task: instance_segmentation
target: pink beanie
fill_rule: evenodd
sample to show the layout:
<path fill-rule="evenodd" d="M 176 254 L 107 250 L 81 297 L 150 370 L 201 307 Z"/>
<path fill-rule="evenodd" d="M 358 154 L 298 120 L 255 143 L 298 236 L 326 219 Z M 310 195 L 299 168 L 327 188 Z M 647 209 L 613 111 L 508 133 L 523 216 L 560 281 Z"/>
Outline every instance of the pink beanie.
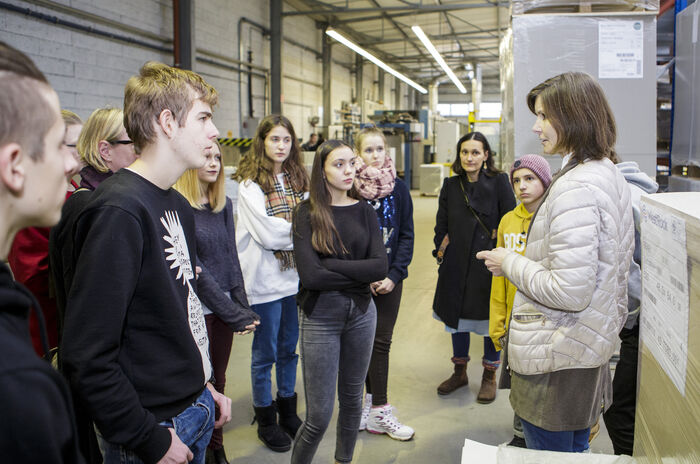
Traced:
<path fill-rule="evenodd" d="M 512 177 L 515 170 L 526 168 L 530 170 L 540 179 L 546 190 L 550 184 L 552 180 L 549 163 L 543 157 L 535 154 L 528 154 L 521 157 L 515 161 L 510 171 L 511 185 L 513 181 Z"/>

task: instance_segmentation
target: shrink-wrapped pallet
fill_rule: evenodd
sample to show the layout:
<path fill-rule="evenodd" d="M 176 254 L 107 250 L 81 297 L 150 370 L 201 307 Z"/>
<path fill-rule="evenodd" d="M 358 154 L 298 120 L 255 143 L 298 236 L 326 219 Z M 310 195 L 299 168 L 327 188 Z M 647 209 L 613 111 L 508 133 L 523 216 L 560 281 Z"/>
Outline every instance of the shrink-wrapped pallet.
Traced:
<path fill-rule="evenodd" d="M 659 0 L 550 0 L 512 0 L 512 14 L 549 13 L 614 12 L 637 11 L 658 11 L 659 7 Z"/>

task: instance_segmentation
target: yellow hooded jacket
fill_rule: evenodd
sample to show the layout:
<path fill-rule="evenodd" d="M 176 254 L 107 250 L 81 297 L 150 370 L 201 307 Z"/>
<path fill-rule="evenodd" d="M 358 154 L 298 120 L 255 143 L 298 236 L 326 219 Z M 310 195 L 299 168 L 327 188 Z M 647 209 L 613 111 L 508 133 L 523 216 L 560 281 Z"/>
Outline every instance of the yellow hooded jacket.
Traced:
<path fill-rule="evenodd" d="M 499 339 L 506 334 L 513 306 L 514 297 L 517 289 L 509 280 L 502 276 L 493 276 L 490 300 L 489 334 L 497 351 L 503 350 Z M 527 234 L 532 217 L 532 213 L 528 212 L 521 202 L 511 211 L 505 214 L 499 224 L 497 235 L 497 247 L 503 247 L 523 255 L 525 251 Z"/>

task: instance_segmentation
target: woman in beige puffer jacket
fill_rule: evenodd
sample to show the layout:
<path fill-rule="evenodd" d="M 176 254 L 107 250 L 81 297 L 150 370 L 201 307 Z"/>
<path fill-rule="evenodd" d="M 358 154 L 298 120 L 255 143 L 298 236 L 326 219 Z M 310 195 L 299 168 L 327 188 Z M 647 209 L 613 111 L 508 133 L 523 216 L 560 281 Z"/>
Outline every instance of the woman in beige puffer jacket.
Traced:
<path fill-rule="evenodd" d="M 564 157 L 563 169 L 556 175 L 532 221 L 524 257 L 501 248 L 483 252 L 478 257 L 486 260 L 487 267 L 497 275 L 505 275 L 517 288 L 507 343 L 509 368 L 512 372 L 511 404 L 522 420 L 528 448 L 558 451 L 581 452 L 587 449 L 590 428 L 611 401 L 611 381 L 608 363 L 627 315 L 627 278 L 634 245 L 633 217 L 628 184 L 612 163 L 616 133 L 615 121 L 602 89 L 589 75 L 582 73 L 566 73 L 550 79 L 532 89 L 527 97 L 528 105 L 537 118 L 533 130 L 540 138 L 545 154 L 558 154 Z"/>

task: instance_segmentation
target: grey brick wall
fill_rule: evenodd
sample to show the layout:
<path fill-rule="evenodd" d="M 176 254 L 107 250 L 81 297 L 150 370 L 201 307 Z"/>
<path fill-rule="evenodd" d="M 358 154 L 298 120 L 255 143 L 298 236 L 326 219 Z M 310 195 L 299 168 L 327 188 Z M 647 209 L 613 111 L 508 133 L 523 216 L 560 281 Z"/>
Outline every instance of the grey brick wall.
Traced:
<path fill-rule="evenodd" d="M 122 107 L 124 83 L 149 59 L 172 64 L 171 54 L 57 25 L 19 13 L 0 9 L 0 39 L 20 49 L 32 57 L 57 91 L 63 107 L 74 111 L 85 119 L 94 109 L 107 105 Z M 282 52 L 283 77 L 282 81 L 283 111 L 291 120 L 299 137 L 307 138 L 312 129 L 307 120 L 311 116 L 320 116 L 319 109 L 322 105 L 322 66 L 314 54 L 284 41 Z M 268 28 L 269 22 L 269 9 L 266 1 L 256 2 L 245 0 L 195 0 L 195 39 L 197 47 L 236 59 L 239 47 L 237 33 L 239 19 L 243 16 Z M 57 3 L 167 38 L 173 37 L 172 2 L 168 0 L 53 0 Z M 245 119 L 248 108 L 245 73 L 240 80 L 241 99 L 239 103 L 239 77 L 237 72 L 207 63 L 195 62 L 195 70 L 204 76 L 220 93 L 219 105 L 215 112 L 215 121 L 222 135 L 240 136 L 239 107 Z M 32 1 L 6 0 L 11 4 L 86 26 L 134 38 L 152 44 L 170 48 L 172 44 L 154 40 L 121 28 L 91 22 L 74 14 L 34 5 Z M 321 32 L 310 19 L 302 17 L 287 17 L 283 23 L 284 36 L 319 51 L 321 47 Z M 269 39 L 263 37 L 259 31 L 244 23 L 241 40 L 243 61 L 249 48 L 253 51 L 253 64 L 269 68 Z M 350 101 L 355 77 L 345 68 L 334 63 L 332 69 L 332 107 L 338 109 L 342 101 Z M 263 79 L 253 78 L 254 117 L 261 118 L 265 115 L 265 87 Z M 376 72 L 370 64 L 365 69 L 365 94 L 377 98 L 373 83 Z M 333 59 L 348 63 L 354 63 L 354 55 L 340 45 L 333 45 Z M 393 96 L 391 79 L 387 79 L 387 96 Z M 388 108 L 393 106 L 393 98 L 385 99 Z"/>

